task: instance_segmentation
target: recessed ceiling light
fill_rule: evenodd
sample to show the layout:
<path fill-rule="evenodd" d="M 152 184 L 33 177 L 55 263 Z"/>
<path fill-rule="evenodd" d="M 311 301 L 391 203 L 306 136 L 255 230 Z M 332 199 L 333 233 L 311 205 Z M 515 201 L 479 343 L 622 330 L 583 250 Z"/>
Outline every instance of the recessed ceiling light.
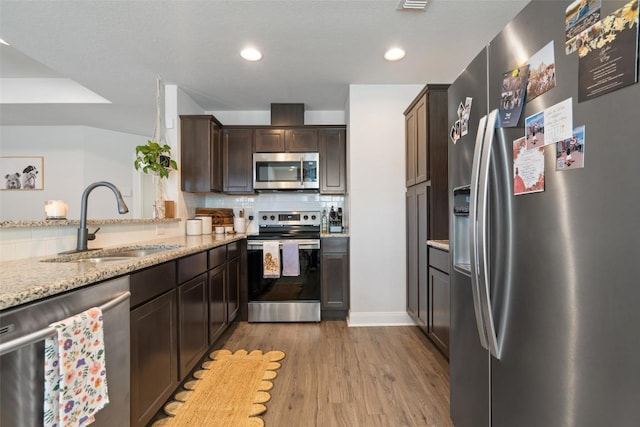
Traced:
<path fill-rule="evenodd" d="M 384 58 L 388 61 L 397 61 L 405 57 L 405 51 L 399 48 L 391 48 L 393 49 L 389 49 L 384 55 Z"/>
<path fill-rule="evenodd" d="M 398 10 L 424 11 L 427 5 L 428 0 L 401 0 L 397 7 Z"/>
<path fill-rule="evenodd" d="M 242 50 L 240 54 L 245 60 L 252 61 L 259 61 L 262 57 L 262 56 L 261 52 L 254 48 L 247 48 L 243 50 Z"/>

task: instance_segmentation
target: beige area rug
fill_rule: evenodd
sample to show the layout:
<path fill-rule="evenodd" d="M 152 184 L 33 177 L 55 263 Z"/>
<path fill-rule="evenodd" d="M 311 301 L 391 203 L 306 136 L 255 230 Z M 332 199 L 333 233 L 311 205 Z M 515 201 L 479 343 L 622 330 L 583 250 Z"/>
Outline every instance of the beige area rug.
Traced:
<path fill-rule="evenodd" d="M 234 353 L 228 350 L 218 350 L 209 355 L 211 360 L 203 363 L 202 369 L 194 373 L 195 380 L 183 384 L 184 390 L 177 393 L 172 401 L 166 404 L 164 410 L 166 417 L 153 422 L 153 427 L 205 426 L 218 427 L 263 427 L 265 422 L 257 416 L 263 414 L 267 409 L 264 404 L 270 399 L 269 391 L 273 386 L 272 380 L 278 375 L 274 372 L 282 366 L 278 362 L 286 356 L 282 351 L 271 351 L 266 353 L 256 350 L 249 353 L 245 350 L 239 350 Z"/>

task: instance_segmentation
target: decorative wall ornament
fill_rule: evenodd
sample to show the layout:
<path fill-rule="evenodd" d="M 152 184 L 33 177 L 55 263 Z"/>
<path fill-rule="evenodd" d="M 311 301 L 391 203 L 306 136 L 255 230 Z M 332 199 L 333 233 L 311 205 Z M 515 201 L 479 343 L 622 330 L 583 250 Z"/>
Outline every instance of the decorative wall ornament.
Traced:
<path fill-rule="evenodd" d="M 5 183 L 1 187 L 2 190 L 44 190 L 44 157 L 40 156 L 27 156 L 23 157 L 15 156 L 2 156 L 0 159 L 0 173 Z"/>

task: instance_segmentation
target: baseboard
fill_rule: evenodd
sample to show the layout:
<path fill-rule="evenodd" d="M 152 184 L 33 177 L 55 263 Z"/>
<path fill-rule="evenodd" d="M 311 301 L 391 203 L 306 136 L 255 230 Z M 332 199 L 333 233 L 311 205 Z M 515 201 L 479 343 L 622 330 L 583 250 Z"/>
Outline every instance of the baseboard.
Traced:
<path fill-rule="evenodd" d="M 406 312 L 356 312 L 350 311 L 347 320 L 348 326 L 353 327 L 376 326 L 415 326 L 416 324 Z"/>

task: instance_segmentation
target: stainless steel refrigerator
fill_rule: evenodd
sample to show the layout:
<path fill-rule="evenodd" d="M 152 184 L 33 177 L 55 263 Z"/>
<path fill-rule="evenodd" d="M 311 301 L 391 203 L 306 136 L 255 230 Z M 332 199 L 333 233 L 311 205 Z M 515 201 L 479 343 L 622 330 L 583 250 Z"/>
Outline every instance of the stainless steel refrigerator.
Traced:
<path fill-rule="evenodd" d="M 579 59 L 577 53 L 565 54 L 565 11 L 572 1 L 541 1 L 531 1 L 461 73 L 449 89 L 449 123 L 452 127 L 458 118 L 458 105 L 468 97 L 472 98 L 467 134 L 449 145 L 450 229 L 452 254 L 450 355 L 451 415 L 456 427 L 565 427 L 640 426 L 640 239 L 640 84 L 634 84 L 584 102 L 578 102 Z M 556 171 L 556 144 L 544 148 L 544 191 L 514 196 L 513 141 L 525 135 L 525 118 L 571 97 L 574 126 L 585 125 L 584 168 Z M 502 128 L 495 121 L 495 111 L 500 104 L 503 73 L 516 67 L 550 42 L 554 42 L 556 87 L 526 103 L 516 127 Z M 628 1 L 602 1 L 602 18 L 625 5 Z"/>

